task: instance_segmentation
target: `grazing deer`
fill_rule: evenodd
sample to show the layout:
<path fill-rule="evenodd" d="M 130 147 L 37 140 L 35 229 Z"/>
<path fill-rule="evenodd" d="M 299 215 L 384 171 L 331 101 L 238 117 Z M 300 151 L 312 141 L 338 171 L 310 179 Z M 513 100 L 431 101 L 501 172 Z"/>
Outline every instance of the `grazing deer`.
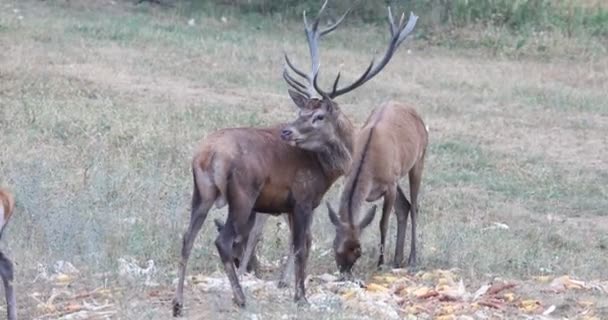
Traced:
<path fill-rule="evenodd" d="M 310 227 L 313 211 L 320 203 L 323 196 L 336 179 L 345 174 L 350 169 L 354 130 L 350 120 L 342 114 L 333 102 L 314 98 L 306 93 L 297 93 L 290 90 L 290 95 L 301 111 L 299 116 L 293 123 L 269 128 L 241 128 L 223 129 L 210 134 L 199 147 L 192 161 L 193 189 L 190 223 L 183 237 L 178 283 L 173 303 L 173 316 L 181 315 L 183 305 L 183 293 L 186 268 L 195 238 L 200 230 L 212 205 L 221 208 L 228 204 L 228 215 L 225 225 L 216 239 L 215 244 L 232 288 L 235 303 L 241 307 L 245 305 L 245 298 L 235 270 L 233 247 L 247 236 L 258 213 L 277 215 L 283 213 L 289 214 L 292 238 L 296 267 L 295 277 L 296 287 L 294 301 L 306 303 L 304 286 L 306 263 L 311 242 Z M 320 16 L 326 5 L 326 0 L 313 24 L 309 25 L 304 14 L 306 33 L 310 44 L 316 44 L 319 38 L 336 29 L 346 16 L 346 13 L 334 24 L 323 30 L 318 29 Z M 318 56 L 315 51 L 313 55 L 313 73 L 318 69 Z"/>
<path fill-rule="evenodd" d="M 4 285 L 7 308 L 7 320 L 17 320 L 16 311 L 16 300 L 13 289 L 13 263 L 0 251 L 0 274 Z M 4 228 L 7 224 L 13 212 L 14 206 L 14 198 L 11 193 L 4 189 L 0 189 L 0 239 Z"/>
<path fill-rule="evenodd" d="M 398 268 L 403 260 L 404 245 L 408 214 L 411 212 L 411 246 L 408 264 L 413 267 L 416 262 L 416 246 L 417 198 L 420 187 L 426 149 L 428 144 L 428 132 L 421 118 L 414 109 L 396 102 L 387 102 L 373 111 L 360 131 L 356 140 L 353 167 L 347 178 L 340 201 L 339 215 L 332 209 L 331 205 L 327 203 L 330 220 L 336 228 L 336 234 L 333 245 L 336 262 L 341 273 L 349 276 L 353 265 L 361 254 L 360 236 L 363 229 L 371 223 L 375 214 L 375 205 L 360 221 L 356 221 L 360 209 L 364 201 L 373 202 L 383 197 L 384 201 L 380 227 L 380 253 L 378 266 L 384 264 L 384 250 L 389 217 L 394 206 L 398 221 L 398 229 L 394 260 L 394 265 Z M 408 173 L 409 176 L 411 205 L 399 184 L 399 179 Z"/>

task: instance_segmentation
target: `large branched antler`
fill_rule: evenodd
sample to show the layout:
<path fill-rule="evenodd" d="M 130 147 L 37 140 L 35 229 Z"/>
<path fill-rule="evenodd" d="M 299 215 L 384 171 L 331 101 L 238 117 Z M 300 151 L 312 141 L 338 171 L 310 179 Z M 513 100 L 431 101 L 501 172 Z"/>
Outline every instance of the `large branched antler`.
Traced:
<path fill-rule="evenodd" d="M 324 97 L 327 97 L 332 99 L 349 92 L 357 88 L 378 74 L 388 63 L 399 46 L 411 33 L 414 29 L 418 18 L 415 14 L 411 13 L 406 24 L 404 20 L 404 13 L 402 13 L 398 26 L 396 25 L 392 14 L 390 6 L 388 8 L 388 20 L 390 29 L 391 37 L 388 48 L 383 57 L 377 65 L 374 59 L 363 74 L 358 79 L 348 86 L 338 89 L 338 85 L 340 78 L 340 74 L 339 72 L 332 86 L 332 91 L 328 93 L 319 88 L 317 81 L 318 75 L 316 73 L 313 80 L 313 84 L 316 91 Z"/>
<path fill-rule="evenodd" d="M 343 21 L 350 11 L 350 9 L 345 12 L 335 23 L 319 31 L 319 24 L 321 15 L 327 6 L 328 0 L 325 0 L 316 17 L 311 26 L 307 21 L 306 11 L 303 12 L 303 19 L 305 27 L 305 32 L 309 48 L 311 60 L 311 72 L 307 74 L 294 66 L 287 55 L 285 54 L 286 67 L 284 68 L 283 77 L 288 84 L 295 90 L 309 98 L 315 97 L 315 91 L 313 83 L 320 66 L 318 48 L 318 43 L 319 39 L 335 30 Z M 287 67 L 289 67 L 293 72 L 307 81 L 306 85 L 299 81 L 289 74 Z"/>

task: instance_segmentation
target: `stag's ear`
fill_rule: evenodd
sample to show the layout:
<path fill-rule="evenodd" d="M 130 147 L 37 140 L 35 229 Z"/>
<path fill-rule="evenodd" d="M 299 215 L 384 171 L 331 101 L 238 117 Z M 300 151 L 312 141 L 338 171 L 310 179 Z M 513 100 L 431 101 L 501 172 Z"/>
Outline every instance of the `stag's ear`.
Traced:
<path fill-rule="evenodd" d="M 220 231 L 224 228 L 224 224 L 219 218 L 215 218 L 217 219 L 214 219 L 214 222 L 216 226 L 217 231 L 220 232 L 222 232 Z"/>
<path fill-rule="evenodd" d="M 361 222 L 359 224 L 359 229 L 362 230 L 368 226 L 373 220 L 374 219 L 377 207 L 376 205 L 373 205 L 367 212 L 365 216 Z"/>
<path fill-rule="evenodd" d="M 308 99 L 307 97 L 301 94 L 300 93 L 290 89 L 288 89 L 288 91 L 289 95 L 297 107 L 301 109 L 306 108 L 307 103 Z"/>
<path fill-rule="evenodd" d="M 334 226 L 338 227 L 341 223 L 334 209 L 332 208 L 330 203 L 328 202 L 326 202 L 327 207 L 328 209 L 328 213 L 330 220 Z"/>

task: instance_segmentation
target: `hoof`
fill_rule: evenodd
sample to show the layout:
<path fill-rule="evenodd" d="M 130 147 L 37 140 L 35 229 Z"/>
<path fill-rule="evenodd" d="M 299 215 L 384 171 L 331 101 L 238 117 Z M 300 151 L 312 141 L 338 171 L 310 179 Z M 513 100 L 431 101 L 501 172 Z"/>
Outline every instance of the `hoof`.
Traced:
<path fill-rule="evenodd" d="M 354 277 L 352 273 L 350 272 L 344 272 L 342 273 L 341 273 L 338 279 L 340 281 L 353 281 L 354 279 Z"/>
<path fill-rule="evenodd" d="M 237 296 L 233 297 L 233 301 L 235 304 L 236 305 L 241 308 L 245 308 L 246 302 L 244 297 L 240 297 Z"/>
<path fill-rule="evenodd" d="M 416 258 L 409 258 L 408 261 L 408 267 L 411 268 L 415 269 L 417 264 Z"/>
<path fill-rule="evenodd" d="M 183 304 L 174 300 L 173 302 L 172 311 L 173 317 L 178 317 L 182 316 L 183 306 Z"/>
<path fill-rule="evenodd" d="M 310 305 L 308 301 L 305 297 L 300 297 L 302 298 L 297 298 L 296 297 L 295 302 L 298 307 L 308 307 Z"/>

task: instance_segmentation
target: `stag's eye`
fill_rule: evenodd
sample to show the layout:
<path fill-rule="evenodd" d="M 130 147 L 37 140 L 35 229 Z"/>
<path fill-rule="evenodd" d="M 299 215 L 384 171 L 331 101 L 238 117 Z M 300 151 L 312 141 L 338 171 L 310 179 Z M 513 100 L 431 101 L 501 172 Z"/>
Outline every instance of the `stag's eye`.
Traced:
<path fill-rule="evenodd" d="M 324 115 L 322 114 L 318 114 L 320 115 L 316 115 L 313 119 L 313 123 L 317 121 L 321 121 L 324 120 Z"/>

